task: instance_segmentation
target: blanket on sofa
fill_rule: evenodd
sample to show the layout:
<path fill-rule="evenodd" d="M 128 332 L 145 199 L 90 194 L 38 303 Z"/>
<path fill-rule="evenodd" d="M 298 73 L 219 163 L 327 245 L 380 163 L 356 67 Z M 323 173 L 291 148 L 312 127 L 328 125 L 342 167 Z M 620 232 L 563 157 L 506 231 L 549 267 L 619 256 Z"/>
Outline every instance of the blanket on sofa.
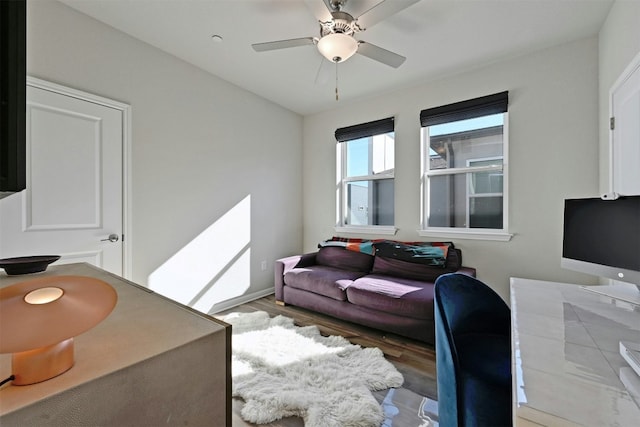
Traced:
<path fill-rule="evenodd" d="M 437 242 L 401 242 L 385 240 L 380 242 L 375 243 L 376 255 L 387 258 L 393 258 L 405 261 L 441 267 L 445 266 L 449 248 L 453 246 L 453 243 Z"/>
<path fill-rule="evenodd" d="M 376 240 L 371 240 L 351 238 L 332 237 L 330 239 L 323 241 L 318 244 L 318 248 L 329 247 L 341 247 L 352 251 L 365 253 L 369 255 L 375 255 L 375 249 L 373 245 Z"/>
<path fill-rule="evenodd" d="M 318 244 L 319 248 L 327 247 L 331 246 L 336 247 L 341 247 L 349 250 L 387 258 L 391 258 L 409 262 L 441 267 L 445 266 L 449 249 L 454 247 L 453 242 L 403 242 L 383 239 L 373 240 L 337 237 L 333 237 Z"/>

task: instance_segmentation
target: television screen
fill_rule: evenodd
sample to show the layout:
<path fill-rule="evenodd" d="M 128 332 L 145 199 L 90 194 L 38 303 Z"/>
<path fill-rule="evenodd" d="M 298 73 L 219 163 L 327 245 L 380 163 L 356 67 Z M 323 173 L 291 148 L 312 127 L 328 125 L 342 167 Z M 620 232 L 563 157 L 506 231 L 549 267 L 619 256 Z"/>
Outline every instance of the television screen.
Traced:
<path fill-rule="evenodd" d="M 569 268 L 587 273 L 629 282 L 640 285 L 640 196 L 629 196 L 611 200 L 604 200 L 600 198 L 572 199 L 565 200 L 564 213 L 563 247 L 562 246 L 563 267 Z"/>

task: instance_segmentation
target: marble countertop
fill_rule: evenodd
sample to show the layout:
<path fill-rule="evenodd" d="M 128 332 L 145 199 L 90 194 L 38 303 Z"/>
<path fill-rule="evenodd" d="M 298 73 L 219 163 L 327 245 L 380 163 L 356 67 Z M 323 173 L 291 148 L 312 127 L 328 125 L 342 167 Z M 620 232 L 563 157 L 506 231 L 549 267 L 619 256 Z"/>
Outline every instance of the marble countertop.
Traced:
<path fill-rule="evenodd" d="M 640 342 L 640 306 L 588 291 L 577 285 L 516 278 L 511 278 L 513 388 L 514 394 L 514 419 L 516 425 L 536 425 L 632 426 L 640 424 L 640 378 L 634 373 L 619 353 L 619 341 Z"/>

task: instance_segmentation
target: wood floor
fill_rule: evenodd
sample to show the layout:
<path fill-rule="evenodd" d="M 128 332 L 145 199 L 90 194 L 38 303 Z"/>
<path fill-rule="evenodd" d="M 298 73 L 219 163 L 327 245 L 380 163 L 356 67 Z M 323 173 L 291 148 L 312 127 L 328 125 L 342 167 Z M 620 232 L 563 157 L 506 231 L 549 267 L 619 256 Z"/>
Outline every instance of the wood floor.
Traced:
<path fill-rule="evenodd" d="M 317 325 L 323 335 L 340 335 L 346 338 L 351 342 L 366 347 L 378 347 L 384 352 L 385 356 L 403 375 L 405 379 L 404 388 L 423 396 L 435 399 L 437 398 L 436 382 L 435 351 L 433 347 L 417 341 L 350 323 L 304 309 L 289 305 L 285 306 L 275 305 L 275 296 L 271 295 L 216 314 L 216 316 L 236 312 L 266 311 L 271 316 L 282 315 L 293 318 L 298 326 Z M 242 403 L 239 399 L 234 399 L 233 426 L 254 426 L 240 419 L 239 413 Z M 304 426 L 300 418 L 289 418 L 267 425 L 273 427 Z"/>

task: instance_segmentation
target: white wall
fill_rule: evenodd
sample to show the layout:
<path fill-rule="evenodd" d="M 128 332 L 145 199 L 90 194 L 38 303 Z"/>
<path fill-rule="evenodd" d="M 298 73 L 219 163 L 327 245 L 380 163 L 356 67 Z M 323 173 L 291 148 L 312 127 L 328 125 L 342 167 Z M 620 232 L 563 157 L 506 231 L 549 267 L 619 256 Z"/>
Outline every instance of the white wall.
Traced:
<path fill-rule="evenodd" d="M 608 88 L 640 47 L 640 2 L 617 0 L 599 38 L 578 41 L 411 88 L 349 104 L 339 102 L 334 110 L 305 117 L 303 126 L 301 117 L 53 1 L 29 1 L 28 70 L 31 75 L 132 104 L 133 110 L 133 234 L 133 279 L 145 284 L 149 275 L 210 225 L 251 195 L 251 276 L 246 295 L 272 287 L 271 265 L 276 257 L 315 249 L 317 242 L 335 234 L 335 144 L 332 131 L 339 127 L 395 115 L 396 119 L 396 222 L 399 240 L 418 240 L 419 216 L 419 110 L 504 90 L 510 90 L 510 209 L 512 241 L 507 243 L 457 240 L 466 265 L 476 266 L 480 278 L 488 282 L 506 298 L 510 275 L 594 284 L 592 277 L 560 269 L 562 198 L 598 195 L 607 169 L 599 155 L 606 151 L 607 135 L 603 124 L 608 114 Z M 267 260 L 269 271 L 260 272 L 260 261 Z"/>
<path fill-rule="evenodd" d="M 634 0 L 617 0 L 612 7 L 599 35 L 599 83 L 600 161 L 600 189 L 602 193 L 609 191 L 609 113 L 610 89 L 628 65 L 640 51 L 640 1 Z"/>
<path fill-rule="evenodd" d="M 132 159 L 132 214 L 133 236 L 127 236 L 133 249 L 132 280 L 145 285 L 152 273 L 197 236 L 217 221 L 229 232 L 229 212 L 238 213 L 238 206 L 247 211 L 238 216 L 238 226 L 251 231 L 246 241 L 215 239 L 210 258 L 211 264 L 220 261 L 221 254 L 237 261 L 241 250 L 244 264 L 239 273 L 243 282 L 227 283 L 225 293 L 235 297 L 273 289 L 273 262 L 276 258 L 298 252 L 302 246 L 301 204 L 302 117 L 194 67 L 149 45 L 143 43 L 55 1 L 28 1 L 28 73 L 33 76 L 131 104 L 133 114 Z M 173 285 L 178 293 L 185 284 L 176 281 Z M 260 270 L 262 260 L 267 261 L 267 271 Z M 216 282 L 207 285 L 216 288 Z"/>
<path fill-rule="evenodd" d="M 360 102 L 340 104 L 333 110 L 304 117 L 304 207 L 304 247 L 306 251 L 314 250 L 318 242 L 334 235 L 336 201 L 335 141 L 332 134 L 336 128 L 391 116 L 396 116 L 396 226 L 400 229 L 395 237 L 399 240 L 421 240 L 415 231 L 420 228 L 420 134 L 419 113 L 422 109 L 509 90 L 510 231 L 516 234 L 508 243 L 465 240 L 454 240 L 456 246 L 462 249 L 464 265 L 477 267 L 479 278 L 489 284 L 508 300 L 509 276 L 583 283 L 597 283 L 597 278 L 560 269 L 562 229 L 563 198 L 598 195 L 598 42 L 596 38 L 589 38 L 498 63 L 404 90 L 377 96 Z"/>

